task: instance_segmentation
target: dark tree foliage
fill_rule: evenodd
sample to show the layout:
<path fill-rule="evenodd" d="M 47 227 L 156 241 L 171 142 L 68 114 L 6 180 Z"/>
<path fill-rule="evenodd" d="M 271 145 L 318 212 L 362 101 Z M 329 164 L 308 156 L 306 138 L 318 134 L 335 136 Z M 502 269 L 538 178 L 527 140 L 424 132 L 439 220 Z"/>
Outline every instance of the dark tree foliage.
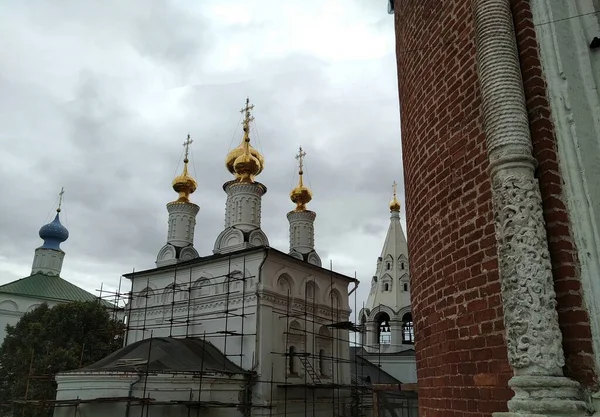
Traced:
<path fill-rule="evenodd" d="M 0 349 L 0 403 L 8 403 L 15 400 L 54 400 L 56 395 L 55 375 L 60 372 L 77 369 L 95 362 L 122 347 L 123 339 L 123 327 L 122 323 L 112 319 L 112 315 L 104 305 L 94 302 L 76 302 L 60 305 L 50 308 L 44 304 L 25 314 L 15 326 L 7 326 L 7 334 Z M 46 411 L 27 406 L 23 415 L 50 415 L 51 407 L 46 407 Z M 23 411 L 19 405 L 0 408 L 0 416 L 7 412 L 21 416 Z"/>

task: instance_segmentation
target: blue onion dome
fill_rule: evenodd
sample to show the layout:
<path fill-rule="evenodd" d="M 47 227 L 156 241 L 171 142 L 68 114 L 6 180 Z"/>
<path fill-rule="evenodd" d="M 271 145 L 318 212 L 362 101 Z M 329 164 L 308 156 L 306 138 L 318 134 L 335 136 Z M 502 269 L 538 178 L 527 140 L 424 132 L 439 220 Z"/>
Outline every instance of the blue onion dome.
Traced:
<path fill-rule="evenodd" d="M 41 248 L 46 248 L 51 249 L 60 250 L 60 244 L 68 239 L 69 235 L 68 231 L 61 223 L 59 217 L 59 210 L 58 210 L 55 218 L 52 222 L 41 227 L 39 231 L 39 236 L 45 241 Z"/>

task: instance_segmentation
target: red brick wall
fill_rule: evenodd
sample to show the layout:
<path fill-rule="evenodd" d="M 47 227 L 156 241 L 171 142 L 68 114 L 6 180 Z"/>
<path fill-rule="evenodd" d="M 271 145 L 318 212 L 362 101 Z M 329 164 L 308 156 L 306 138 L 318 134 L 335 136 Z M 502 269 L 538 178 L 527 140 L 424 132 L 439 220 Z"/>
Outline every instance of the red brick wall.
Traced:
<path fill-rule="evenodd" d="M 415 323 L 420 416 L 488 416 L 493 412 L 507 410 L 507 402 L 513 395 L 506 383 L 512 374 L 507 361 L 492 209 L 485 140 L 475 57 L 474 26 L 470 0 L 396 0 L 395 14 L 398 68 L 409 246 L 411 260 L 412 300 Z"/>
<path fill-rule="evenodd" d="M 506 402 L 513 394 L 506 384 L 512 373 L 507 363 L 491 203 L 491 197 L 475 58 L 474 27 L 470 0 L 437 1 L 397 0 L 395 10 L 398 74 L 399 83 L 413 305 L 415 324 L 420 409 L 423 416 L 440 415 L 488 415 L 492 412 L 506 410 Z M 535 156 L 539 163 L 537 174 L 540 182 L 566 359 L 565 373 L 591 389 L 598 384 L 594 368 L 589 321 L 582 297 L 577 258 L 562 190 L 554 133 L 528 0 L 512 0 L 513 9 Z"/>
<path fill-rule="evenodd" d="M 588 315 L 583 302 L 581 284 L 579 278 L 579 267 L 576 250 L 572 237 L 569 218 L 563 193 L 553 126 L 546 91 L 546 83 L 542 72 L 535 32 L 528 0 L 512 0 L 512 6 L 519 49 L 525 94 L 527 102 L 534 154 L 539 164 L 536 175 L 539 179 L 543 202 L 545 219 L 547 226 L 548 239 L 558 304 L 559 321 L 563 336 L 563 345 L 566 359 L 565 374 L 592 389 L 597 383 L 593 355 L 591 333 Z"/>

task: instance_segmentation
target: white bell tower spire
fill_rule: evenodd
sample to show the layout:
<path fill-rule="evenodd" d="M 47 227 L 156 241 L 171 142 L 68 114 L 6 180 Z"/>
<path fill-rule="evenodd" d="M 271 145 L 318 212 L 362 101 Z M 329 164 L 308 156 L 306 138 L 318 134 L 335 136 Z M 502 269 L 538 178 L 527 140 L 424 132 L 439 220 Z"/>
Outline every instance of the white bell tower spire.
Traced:
<path fill-rule="evenodd" d="M 405 350 L 405 345 L 411 345 L 414 341 L 412 321 L 407 241 L 400 220 L 400 204 L 397 197 L 397 185 L 395 181 L 392 186 L 393 190 L 393 197 L 389 205 L 390 211 L 390 223 L 382 250 L 377 262 L 376 274 L 372 277 L 370 292 L 364 308 L 360 313 L 361 321 L 365 327 L 363 334 L 363 343 L 368 350 L 380 350 L 389 353 Z M 387 339 L 382 336 L 382 329 L 386 329 Z"/>

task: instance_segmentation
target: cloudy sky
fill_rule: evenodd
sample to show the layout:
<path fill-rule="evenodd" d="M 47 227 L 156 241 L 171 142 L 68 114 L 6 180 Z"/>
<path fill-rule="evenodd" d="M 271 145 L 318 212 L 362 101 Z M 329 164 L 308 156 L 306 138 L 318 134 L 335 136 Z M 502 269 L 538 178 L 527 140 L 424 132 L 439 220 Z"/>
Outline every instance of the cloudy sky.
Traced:
<path fill-rule="evenodd" d="M 37 230 L 52 217 L 61 185 L 66 189 L 62 219 L 72 235 L 62 246 L 67 253 L 61 276 L 90 291 L 117 286 L 122 273 L 153 267 L 157 252 L 167 240 L 167 203 L 175 198 L 170 183 L 180 165 L 182 143 L 189 132 L 192 136 L 192 172 L 200 185 L 192 200 L 202 207 L 197 219 L 195 244 L 202 256 L 211 254 L 214 240 L 223 227 L 225 196 L 221 185 L 231 177 L 222 164 L 226 153 L 240 142 L 240 110 L 247 95 L 256 106 L 253 143 L 264 155 L 267 167 L 258 179 L 269 188 L 263 200 L 263 227 L 273 247 L 288 251 L 287 212 L 294 207 L 287 196 L 296 179 L 295 155 L 300 144 L 307 153 L 305 170 L 315 198 L 308 207 L 317 212 L 316 244 L 325 265 L 331 258 L 335 270 L 364 280 L 357 294 L 359 307 L 365 298 L 388 225 L 392 180 L 400 182 L 400 198 L 404 199 L 392 15 L 387 15 L 386 0 L 233 0 L 169 1 L 165 0 L 81 2 L 77 0 L 12 2 L 1 0 L 0 33 L 0 152 L 3 158 L 0 167 L 0 284 L 29 275 L 35 247 L 41 244 Z"/>

